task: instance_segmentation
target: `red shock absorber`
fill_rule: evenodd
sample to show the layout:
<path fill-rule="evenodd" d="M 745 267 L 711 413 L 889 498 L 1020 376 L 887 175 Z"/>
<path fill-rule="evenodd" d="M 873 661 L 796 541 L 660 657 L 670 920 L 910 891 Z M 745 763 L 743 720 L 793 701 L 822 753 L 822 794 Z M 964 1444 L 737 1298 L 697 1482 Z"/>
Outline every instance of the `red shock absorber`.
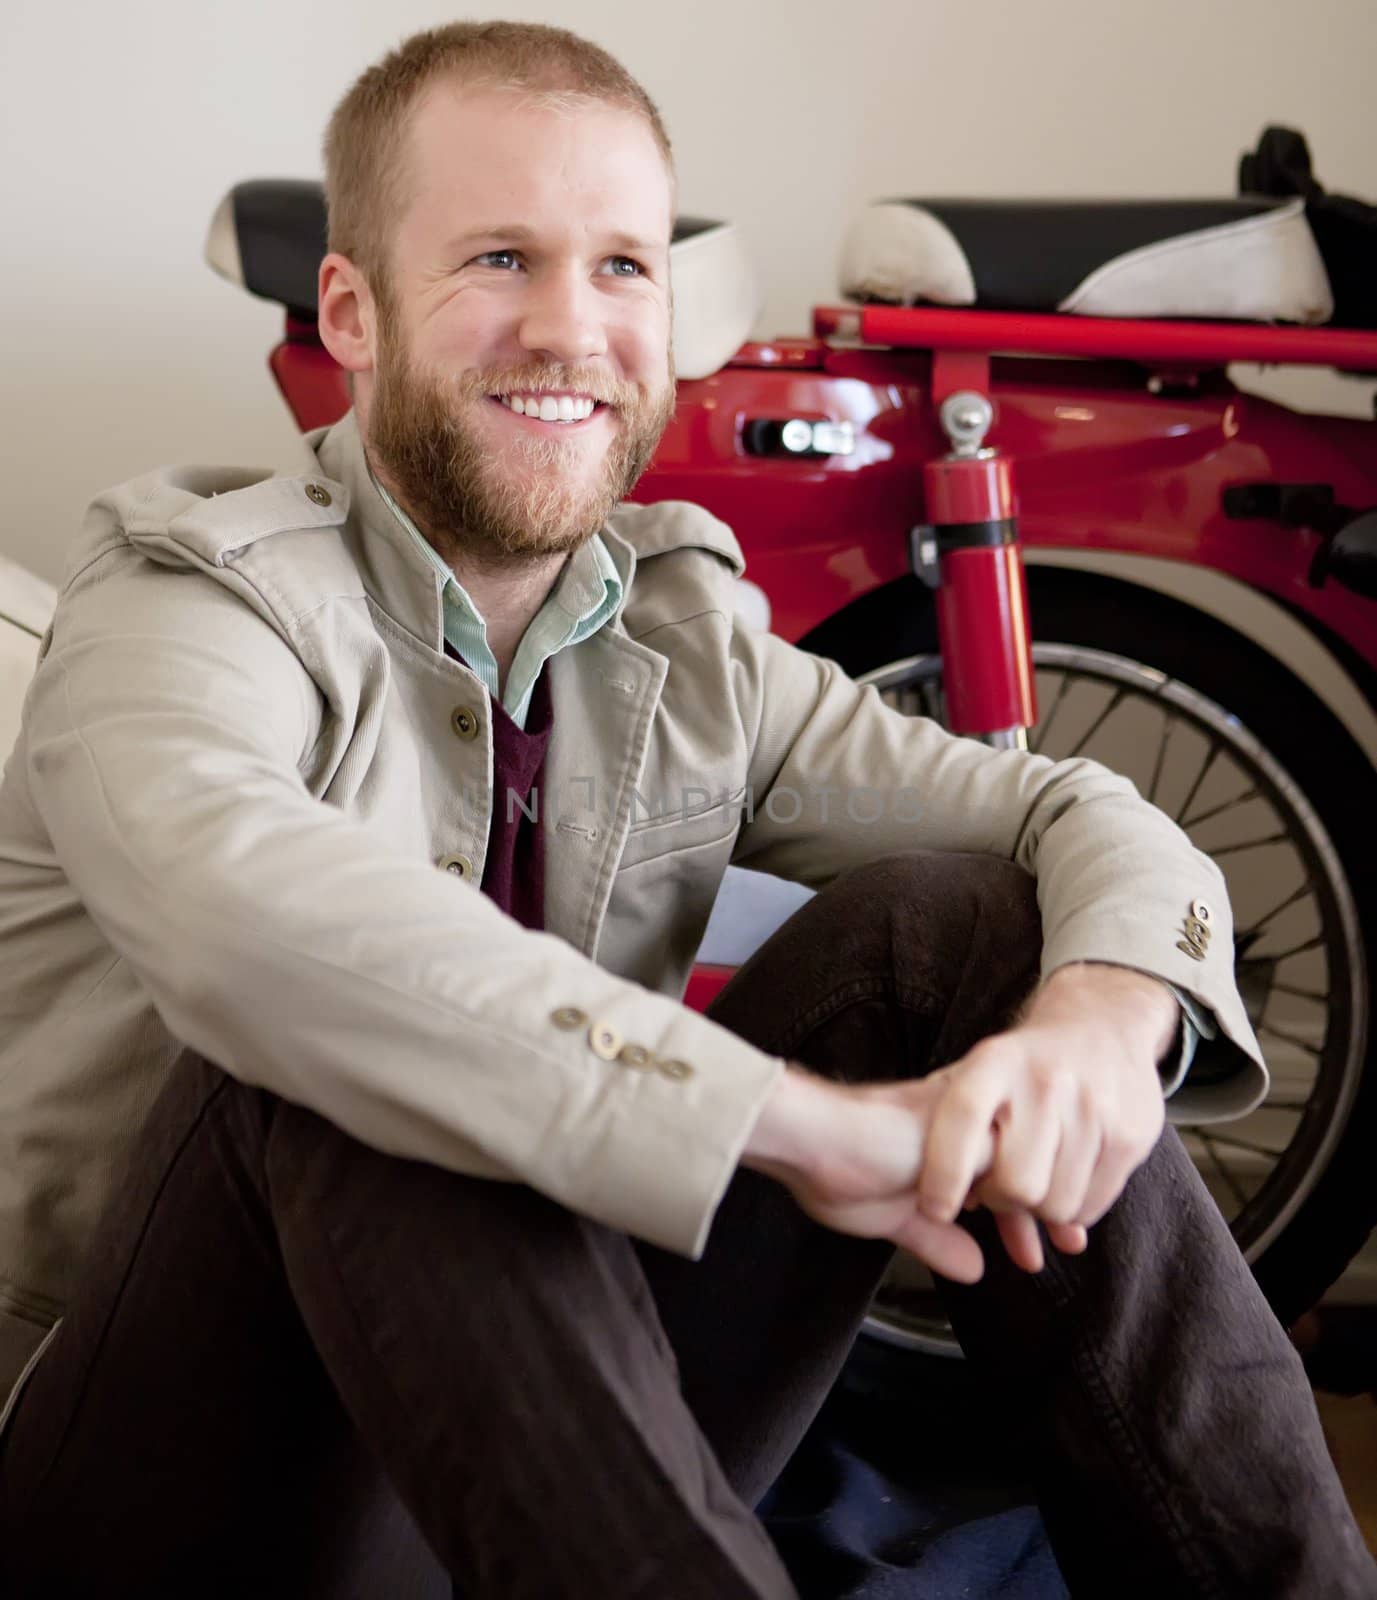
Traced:
<path fill-rule="evenodd" d="M 936 597 L 948 724 L 954 732 L 982 737 L 992 744 L 1022 746 L 1037 716 L 1031 651 L 1026 582 L 1016 527 L 1017 511 L 1010 460 L 982 444 L 993 419 L 993 407 L 984 394 L 966 390 L 949 395 L 939 408 L 942 425 L 953 447 L 950 454 L 925 464 L 924 475 L 928 527 L 922 530 L 936 563 Z"/>

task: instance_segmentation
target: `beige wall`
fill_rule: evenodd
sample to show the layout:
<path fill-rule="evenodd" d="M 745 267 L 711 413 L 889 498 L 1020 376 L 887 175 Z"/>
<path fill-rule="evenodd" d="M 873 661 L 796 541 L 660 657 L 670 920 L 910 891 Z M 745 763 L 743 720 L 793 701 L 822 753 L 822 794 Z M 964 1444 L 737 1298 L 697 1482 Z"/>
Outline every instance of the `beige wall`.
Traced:
<path fill-rule="evenodd" d="M 575 0 L 563 5 L 508 0 L 504 15 L 567 23 L 613 48 L 661 101 L 680 152 L 684 208 L 734 216 L 746 227 L 769 286 L 763 332 L 803 331 L 808 303 L 830 296 L 836 239 L 852 203 L 882 193 L 1207 194 L 1231 192 L 1236 157 L 1270 119 L 1306 129 L 1326 183 L 1377 198 L 1377 5 L 1365 0 L 995 0 L 972 6 L 937 1 L 697 0 L 678 6 Z M 280 460 L 290 427 L 262 364 L 279 322 L 274 311 L 218 282 L 199 261 L 205 222 L 224 189 L 245 176 L 315 174 L 319 132 L 329 108 L 355 72 L 407 30 L 456 15 L 438 0 L 114 0 L 5 0 L 0 9 L 0 332 L 0 464 L 8 494 L 0 551 L 54 578 L 85 502 L 101 487 L 168 459 Z"/>

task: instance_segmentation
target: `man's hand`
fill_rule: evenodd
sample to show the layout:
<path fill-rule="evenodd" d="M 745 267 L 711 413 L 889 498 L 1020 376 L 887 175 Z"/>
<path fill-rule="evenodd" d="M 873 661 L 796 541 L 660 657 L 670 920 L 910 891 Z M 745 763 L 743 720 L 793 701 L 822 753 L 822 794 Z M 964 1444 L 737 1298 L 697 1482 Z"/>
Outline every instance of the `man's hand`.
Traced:
<path fill-rule="evenodd" d="M 954 1221 L 963 1206 L 987 1205 L 995 1212 L 1002 1241 L 1015 1263 L 1032 1272 L 1044 1264 L 1035 1218 L 1044 1221 L 1053 1247 L 1072 1254 L 1085 1248 L 1087 1227 L 1104 1214 L 1159 1136 L 1165 1115 L 1156 1064 L 1176 1028 L 1177 1002 L 1162 983 L 1124 968 L 1085 965 L 1061 969 L 1041 988 L 1016 1026 L 981 1042 L 966 1057 L 925 1078 L 884 1084 L 835 1085 L 791 1065 L 760 1115 L 742 1162 L 783 1182 L 809 1216 L 842 1233 L 888 1239 L 956 1282 L 975 1282 L 984 1269 L 976 1241 Z"/>
<path fill-rule="evenodd" d="M 972 1198 L 996 1211 L 1022 1211 L 1049 1223 L 1093 1226 L 1118 1197 L 1131 1172 L 1147 1156 L 1162 1131 L 1165 1113 L 1157 1062 L 1172 1040 L 1180 1008 L 1164 984 L 1131 970 L 1106 965 L 1079 965 L 1061 969 L 1038 991 L 1013 1029 L 982 1041 L 964 1057 L 931 1077 L 946 1091 L 933 1114 L 917 1198 L 926 1215 L 947 1222 Z"/>

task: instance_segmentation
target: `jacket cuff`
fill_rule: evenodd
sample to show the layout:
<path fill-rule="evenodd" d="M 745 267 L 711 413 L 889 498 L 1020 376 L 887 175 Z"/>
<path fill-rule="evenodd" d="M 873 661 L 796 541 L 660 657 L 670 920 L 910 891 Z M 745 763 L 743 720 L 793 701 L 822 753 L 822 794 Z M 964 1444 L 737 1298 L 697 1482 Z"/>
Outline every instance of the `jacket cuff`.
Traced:
<path fill-rule="evenodd" d="M 596 1000 L 585 993 L 582 1003 L 555 1007 L 548 1018 L 557 1034 L 564 1032 L 577 1063 L 611 1076 L 609 1112 L 595 1148 L 570 1146 L 572 1167 L 548 1184 L 570 1208 L 673 1253 L 697 1259 L 704 1251 L 714 1217 L 761 1111 L 787 1064 L 698 1013 L 625 983 Z M 546 1144 L 547 1154 L 560 1143 L 554 1138 Z"/>
<path fill-rule="evenodd" d="M 1183 1085 L 1194 1059 L 1201 1039 L 1216 1039 L 1218 1028 L 1211 1014 L 1187 993 L 1174 984 L 1166 984 L 1180 1006 L 1180 1015 L 1176 1036 L 1171 1047 L 1159 1063 L 1164 1097 L 1169 1099 Z"/>

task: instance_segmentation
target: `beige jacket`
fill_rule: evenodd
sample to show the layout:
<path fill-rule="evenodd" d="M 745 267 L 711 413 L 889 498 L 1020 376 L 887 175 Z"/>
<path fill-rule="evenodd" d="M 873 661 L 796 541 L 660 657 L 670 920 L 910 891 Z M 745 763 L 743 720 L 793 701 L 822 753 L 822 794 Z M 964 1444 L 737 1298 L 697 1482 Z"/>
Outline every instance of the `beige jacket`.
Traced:
<path fill-rule="evenodd" d="M 476 675 L 443 653 L 439 576 L 378 499 L 352 418 L 307 436 L 295 473 L 169 468 L 110 490 L 91 507 L 56 610 L 0 794 L 0 1394 L 60 1309 L 121 1155 L 183 1043 L 247 1081 L 308 1105 L 372 1146 L 477 1175 L 527 1181 L 563 1204 L 675 1251 L 697 1254 L 756 1114 L 783 1064 L 679 1003 L 723 871 L 731 861 L 818 886 L 854 863 L 903 848 L 975 850 L 1015 859 L 1037 876 L 1045 933 L 1044 971 L 1087 957 L 1123 963 L 1177 984 L 1215 1014 L 1232 1077 L 1172 1101 L 1178 1118 L 1236 1114 L 1266 1090 L 1262 1060 L 1232 980 L 1230 911 L 1219 871 L 1125 781 L 1096 764 L 995 751 L 894 711 L 836 666 L 733 619 L 733 588 L 744 558 L 729 529 L 690 504 L 619 508 L 603 533 L 626 590 L 614 619 L 549 662 L 556 721 L 538 804 L 546 851 L 546 933 L 527 932 L 479 892 L 491 800 L 490 699 Z M 1211 907 L 1213 936 L 1199 960 L 1181 931 L 1195 899 Z M 468 879 L 437 865 L 466 857 Z"/>

